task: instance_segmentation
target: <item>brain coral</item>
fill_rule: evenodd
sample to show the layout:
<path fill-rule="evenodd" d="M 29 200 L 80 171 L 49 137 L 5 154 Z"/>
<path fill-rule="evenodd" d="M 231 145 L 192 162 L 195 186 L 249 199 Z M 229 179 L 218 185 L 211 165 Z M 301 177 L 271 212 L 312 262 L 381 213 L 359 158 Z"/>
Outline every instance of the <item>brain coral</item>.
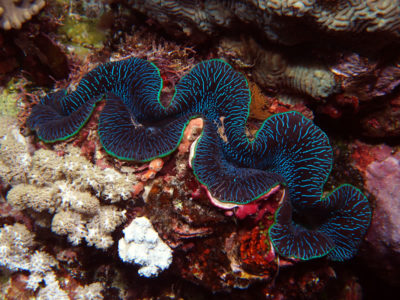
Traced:
<path fill-rule="evenodd" d="M 250 95 L 247 82 L 243 75 L 235 71 L 226 63 L 220 60 L 211 60 L 200 63 L 176 85 L 175 95 L 167 107 L 160 103 L 162 81 L 159 70 L 150 62 L 135 58 L 101 65 L 87 74 L 74 92 L 67 94 L 63 91 L 50 94 L 34 107 L 27 123 L 42 140 L 49 142 L 65 139 L 77 133 L 89 118 L 97 102 L 103 98 L 107 101 L 100 115 L 98 129 L 101 143 L 107 152 L 121 159 L 144 161 L 169 154 L 178 147 L 185 127 L 192 118 L 202 117 L 204 121 L 203 133 L 194 145 L 191 165 L 198 180 L 207 187 L 212 198 L 224 203 L 245 204 L 264 196 L 277 185 L 283 185 L 286 189 L 285 198 L 276 218 L 276 224 L 269 230 L 272 242 L 279 253 L 286 256 L 308 259 L 326 255 L 332 260 L 342 260 L 350 258 L 355 254 L 369 224 L 371 212 L 367 199 L 357 188 L 345 184 L 326 197 L 322 198 L 322 188 L 332 168 L 332 149 L 325 133 L 299 113 L 291 112 L 275 115 L 265 120 L 254 139 L 250 140 L 245 129 L 249 113 Z"/>
<path fill-rule="evenodd" d="M 223 38 L 220 42 L 220 55 L 233 62 L 239 57 L 244 60 L 244 63 L 251 67 L 251 73 L 255 81 L 261 86 L 271 92 L 279 94 L 279 99 L 286 95 L 295 94 L 308 95 L 315 99 L 326 98 L 331 95 L 340 91 L 340 86 L 335 78 L 335 74 L 322 64 L 316 60 L 305 59 L 303 56 L 298 62 L 287 55 L 272 48 L 261 45 L 251 38 L 242 38 L 238 41 L 228 38 Z"/>
<path fill-rule="evenodd" d="M 31 17 L 43 8 L 45 4 L 45 0 L 22 0 L 18 1 L 12 0 L 0 0 L 0 27 L 6 30 L 13 28 L 17 29 L 21 28 L 23 22 L 30 19 Z"/>
<path fill-rule="evenodd" d="M 209 35 L 215 34 L 221 29 L 235 28 L 238 24 L 250 25 L 259 29 L 271 40 L 279 41 L 288 44 L 300 41 L 305 37 L 310 37 L 309 31 L 311 27 L 327 32 L 331 31 L 353 33 L 384 32 L 398 37 L 400 33 L 400 4 L 398 0 L 370 0 L 332 1 L 306 0 L 295 1 L 289 0 L 260 0 L 222 1 L 210 0 L 202 1 L 198 0 L 192 1 L 174 0 L 164 1 L 130 0 L 129 2 L 133 8 L 165 25 L 165 30 L 170 31 L 179 28 L 188 35 L 195 34 L 199 32 Z"/>

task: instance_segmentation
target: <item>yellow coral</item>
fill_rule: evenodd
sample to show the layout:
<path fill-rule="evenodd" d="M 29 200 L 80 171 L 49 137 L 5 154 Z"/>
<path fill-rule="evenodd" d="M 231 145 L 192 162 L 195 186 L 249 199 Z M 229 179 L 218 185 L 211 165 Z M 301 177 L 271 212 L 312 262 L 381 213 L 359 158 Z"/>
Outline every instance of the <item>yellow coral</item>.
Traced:
<path fill-rule="evenodd" d="M 16 94 L 10 93 L 7 89 L 3 89 L 5 90 L 0 91 L 0 115 L 16 116 L 18 112 L 17 102 L 18 98 Z"/>

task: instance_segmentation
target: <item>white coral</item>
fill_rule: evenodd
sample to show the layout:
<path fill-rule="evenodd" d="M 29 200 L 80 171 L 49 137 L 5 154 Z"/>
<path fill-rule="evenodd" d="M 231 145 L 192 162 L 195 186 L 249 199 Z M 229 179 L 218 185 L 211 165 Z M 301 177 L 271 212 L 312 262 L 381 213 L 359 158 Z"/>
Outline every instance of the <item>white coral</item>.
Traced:
<path fill-rule="evenodd" d="M 111 168 L 101 169 L 82 156 L 79 148 L 68 145 L 64 156 L 59 156 L 56 152 L 44 149 L 39 149 L 30 157 L 27 147 L 28 141 L 18 132 L 15 119 L 7 119 L 1 118 L 0 123 L 0 180 L 9 183 L 13 186 L 7 195 L 7 202 L 20 210 L 29 209 L 39 213 L 46 212 L 50 214 L 40 214 L 41 219 L 35 221 L 42 226 L 50 226 L 49 217 L 52 217 L 51 226 L 52 231 L 60 235 L 67 235 L 68 240 L 74 245 L 79 245 L 84 239 L 89 244 L 101 249 L 108 249 L 114 242 L 110 234 L 125 221 L 125 212 L 112 205 L 101 205 L 101 199 L 112 203 L 124 200 L 131 199 L 134 185 L 137 181 L 134 174 L 120 172 Z M 8 128 L 12 129 L 10 135 Z"/>
<path fill-rule="evenodd" d="M 13 225 L 6 225 L 0 229 L 0 265 L 12 271 L 21 270 L 29 271 L 30 275 L 27 281 L 27 288 L 33 290 L 39 289 L 39 284 L 44 280 L 47 286 L 44 288 L 45 292 L 54 290 L 54 285 L 55 276 L 52 268 L 58 264 L 54 257 L 43 251 L 33 251 L 34 245 L 34 235 L 27 229 L 25 225 L 17 223 Z M 53 276 L 54 278 L 50 287 L 47 278 L 51 278 L 48 276 Z M 41 298 L 45 300 L 50 298 Z M 43 290 L 42 288 L 39 293 Z"/>
<path fill-rule="evenodd" d="M 55 274 L 52 272 L 45 275 L 44 280 L 46 284 L 46 286 L 45 287 L 40 289 L 38 294 L 37 297 L 38 300 L 51 300 L 55 299 L 60 300 L 70 300 L 67 293 L 63 290 L 60 287 L 59 283 L 56 278 Z"/>
<path fill-rule="evenodd" d="M 54 215 L 51 226 L 52 231 L 60 235 L 67 235 L 70 242 L 74 245 L 78 245 L 81 241 L 87 234 L 85 226 L 85 222 L 83 219 L 82 215 L 76 212 L 70 211 L 59 211 Z"/>
<path fill-rule="evenodd" d="M 28 153 L 28 145 L 25 139 L 21 134 L 17 125 L 16 119 L 8 117 L 0 117 L 0 180 L 6 184 L 15 184 L 24 182 L 31 164 L 31 157 Z"/>
<path fill-rule="evenodd" d="M 104 299 L 102 292 L 104 288 L 103 284 L 99 282 L 94 283 L 80 287 L 76 288 L 76 294 L 75 299 L 78 300 L 100 300 Z"/>
<path fill-rule="evenodd" d="M 13 225 L 6 225 L 0 229 L 0 266 L 3 266 L 11 270 L 29 270 L 31 266 L 29 248 L 33 246 L 33 241 L 34 235 L 23 225 L 18 223 Z"/>
<path fill-rule="evenodd" d="M 135 263 L 143 266 L 138 270 L 139 275 L 146 277 L 155 277 L 162 271 L 168 268 L 172 261 L 172 251 L 161 239 L 153 228 L 149 220 L 144 217 L 140 217 L 133 220 L 130 225 L 123 230 L 124 234 L 124 238 L 120 238 L 118 247 L 120 258 L 125 262 Z"/>

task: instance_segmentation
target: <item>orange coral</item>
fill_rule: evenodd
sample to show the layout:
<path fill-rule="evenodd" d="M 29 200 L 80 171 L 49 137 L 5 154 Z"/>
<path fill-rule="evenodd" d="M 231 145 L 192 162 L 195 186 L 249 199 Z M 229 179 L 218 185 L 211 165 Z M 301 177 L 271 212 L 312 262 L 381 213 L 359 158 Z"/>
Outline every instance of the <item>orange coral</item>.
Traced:
<path fill-rule="evenodd" d="M 269 111 L 270 106 L 271 106 L 274 99 L 266 96 L 263 93 L 257 84 L 251 82 L 250 81 L 249 86 L 251 93 L 250 116 L 252 118 L 254 118 L 260 120 L 264 120 L 270 116 L 273 114 Z"/>
<path fill-rule="evenodd" d="M 263 275 L 269 275 L 271 267 L 271 262 L 275 259 L 275 254 L 268 237 L 268 230 L 264 228 L 260 225 L 261 226 L 256 226 L 250 231 L 245 233 L 240 236 L 240 256 L 242 261 L 245 265 L 247 269 L 251 269 L 251 271 L 255 273 L 259 273 Z"/>
<path fill-rule="evenodd" d="M 181 142 L 178 148 L 179 153 L 184 153 L 189 152 L 189 148 L 192 143 L 197 137 L 201 132 L 203 127 L 203 120 L 200 118 L 195 118 L 197 119 L 192 119 L 186 127 L 184 131 L 183 137 Z"/>
<path fill-rule="evenodd" d="M 159 172 L 162 168 L 164 164 L 163 160 L 161 158 L 157 158 L 153 160 L 152 160 L 149 165 L 149 169 L 155 171 L 155 172 Z"/>

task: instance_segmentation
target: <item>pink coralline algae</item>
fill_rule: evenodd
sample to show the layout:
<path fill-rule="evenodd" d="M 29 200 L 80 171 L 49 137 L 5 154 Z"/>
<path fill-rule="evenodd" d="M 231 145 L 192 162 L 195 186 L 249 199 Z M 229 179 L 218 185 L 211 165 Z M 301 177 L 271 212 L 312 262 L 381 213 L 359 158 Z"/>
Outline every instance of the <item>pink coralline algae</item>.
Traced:
<path fill-rule="evenodd" d="M 400 151 L 394 149 L 386 145 L 368 146 L 364 144 L 358 143 L 356 152 L 352 155 L 356 159 L 357 167 L 365 174 L 365 187 L 375 198 L 375 208 L 371 226 L 366 237 L 368 248 L 368 262 L 370 266 L 376 269 L 381 276 L 395 284 L 399 284 L 400 248 Z"/>

